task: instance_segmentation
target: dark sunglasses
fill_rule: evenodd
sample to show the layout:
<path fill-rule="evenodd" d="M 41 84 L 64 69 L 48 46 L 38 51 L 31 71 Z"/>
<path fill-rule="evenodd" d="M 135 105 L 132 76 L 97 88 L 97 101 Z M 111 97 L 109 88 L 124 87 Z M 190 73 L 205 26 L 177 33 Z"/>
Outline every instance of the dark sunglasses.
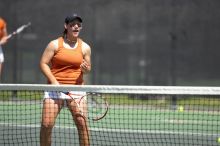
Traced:
<path fill-rule="evenodd" d="M 72 22 L 68 24 L 72 27 L 76 25 L 79 27 L 82 27 L 82 23 L 78 22 Z"/>

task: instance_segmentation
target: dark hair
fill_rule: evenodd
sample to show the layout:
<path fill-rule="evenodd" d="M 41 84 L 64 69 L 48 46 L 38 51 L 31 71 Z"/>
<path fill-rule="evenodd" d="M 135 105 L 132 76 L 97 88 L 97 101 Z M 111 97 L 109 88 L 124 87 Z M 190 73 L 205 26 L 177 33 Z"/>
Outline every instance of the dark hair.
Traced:
<path fill-rule="evenodd" d="M 67 33 L 67 31 L 68 30 L 64 29 L 63 34 L 63 38 L 65 38 Z"/>

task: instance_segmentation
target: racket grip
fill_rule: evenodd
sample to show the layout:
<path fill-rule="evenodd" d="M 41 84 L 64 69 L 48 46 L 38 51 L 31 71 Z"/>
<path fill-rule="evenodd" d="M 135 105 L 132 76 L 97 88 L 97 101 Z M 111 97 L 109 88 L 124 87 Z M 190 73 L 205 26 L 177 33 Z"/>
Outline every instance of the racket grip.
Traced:
<path fill-rule="evenodd" d="M 11 38 L 12 36 L 12 34 L 9 34 L 7 37 L 7 39 Z"/>

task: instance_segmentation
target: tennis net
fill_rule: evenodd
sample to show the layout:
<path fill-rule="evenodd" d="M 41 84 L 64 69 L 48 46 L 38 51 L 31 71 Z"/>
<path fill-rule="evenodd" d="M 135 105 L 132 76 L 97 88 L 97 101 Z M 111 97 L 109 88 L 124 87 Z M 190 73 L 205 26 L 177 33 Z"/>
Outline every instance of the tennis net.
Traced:
<path fill-rule="evenodd" d="M 143 146 L 147 145 L 152 146 L 187 146 L 201 145 L 208 146 L 218 146 L 220 143 L 216 142 L 220 136 L 220 87 L 211 87 L 157 86 L 102 86 L 95 85 L 73 86 L 61 86 L 34 84 L 0 84 L 0 146 L 13 146 L 11 145 L 21 146 L 40 145 L 40 133 L 42 110 L 44 91 L 55 91 L 59 92 L 76 91 L 81 91 L 89 93 L 98 93 L 105 97 L 109 105 L 109 110 L 105 117 L 98 121 L 89 121 L 90 141 L 91 145 L 96 146 L 135 146 L 133 145 Z M 79 145 L 77 129 L 72 119 L 71 112 L 64 106 L 58 116 L 55 123 L 52 133 L 52 146 L 60 145 L 64 146 Z"/>

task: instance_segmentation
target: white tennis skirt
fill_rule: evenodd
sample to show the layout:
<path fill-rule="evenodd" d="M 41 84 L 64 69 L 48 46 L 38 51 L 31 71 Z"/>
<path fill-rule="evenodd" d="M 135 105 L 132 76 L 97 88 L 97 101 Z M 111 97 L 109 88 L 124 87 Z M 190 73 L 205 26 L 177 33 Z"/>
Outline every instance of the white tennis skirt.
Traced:
<path fill-rule="evenodd" d="M 72 91 L 68 92 L 70 93 L 70 96 L 66 94 L 64 93 L 66 92 L 51 91 L 45 91 L 44 94 L 44 98 L 60 99 L 74 99 L 81 98 L 81 97 L 86 95 L 86 92 L 78 91 Z"/>
<path fill-rule="evenodd" d="M 0 63 L 3 63 L 4 61 L 4 56 L 3 51 L 1 45 L 0 46 Z"/>

